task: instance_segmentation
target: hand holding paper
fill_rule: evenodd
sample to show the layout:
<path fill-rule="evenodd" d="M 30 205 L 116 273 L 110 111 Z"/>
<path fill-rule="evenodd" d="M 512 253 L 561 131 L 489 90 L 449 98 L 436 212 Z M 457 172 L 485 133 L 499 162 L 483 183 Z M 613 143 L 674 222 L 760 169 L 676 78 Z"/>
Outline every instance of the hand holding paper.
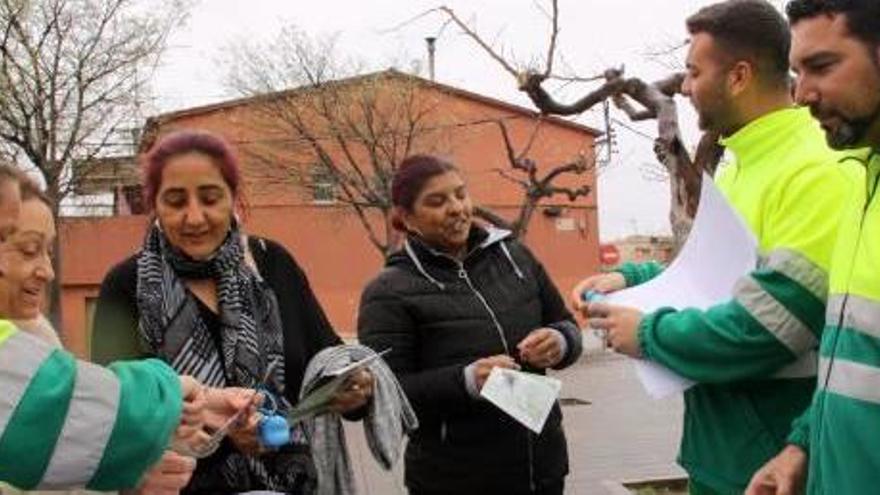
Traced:
<path fill-rule="evenodd" d="M 332 410 L 339 412 L 345 412 L 356 409 L 366 403 L 367 398 L 361 387 L 366 387 L 369 380 L 370 396 L 372 395 L 372 386 L 373 380 L 366 368 L 370 363 L 388 353 L 392 349 L 386 349 L 380 352 L 348 365 L 335 371 L 332 378 L 308 391 L 288 414 L 287 419 L 291 425 Z M 340 394 L 348 390 L 353 395 L 342 404 L 337 401 Z M 353 396 L 362 396 L 364 402 L 358 405 L 359 399 Z M 363 372 L 367 372 L 370 378 L 364 378 Z M 352 390 L 354 385 L 358 385 L 358 390 Z M 342 410 L 341 408 L 353 407 L 353 409 Z"/>
<path fill-rule="evenodd" d="M 490 374 L 481 391 L 481 396 L 524 425 L 537 434 L 541 432 L 549 414 L 558 398 L 561 387 L 561 382 L 554 378 L 497 367 Z"/>
<path fill-rule="evenodd" d="M 350 376 L 336 393 L 329 406 L 330 410 L 339 414 L 344 414 L 355 411 L 366 405 L 372 396 L 373 392 L 373 376 L 369 370 L 365 369 L 359 369 Z"/>
<path fill-rule="evenodd" d="M 716 187 L 710 177 L 704 175 L 698 211 L 688 238 L 678 255 L 663 273 L 646 283 L 624 290 L 610 294 L 605 302 L 612 305 L 627 306 L 646 313 L 654 311 L 662 307 L 707 309 L 731 298 L 736 281 L 757 266 L 758 245 L 754 235 Z M 643 385 L 650 395 L 657 398 L 684 391 L 695 383 L 675 374 L 658 364 L 640 360 L 637 364 L 637 372 Z M 618 334 L 620 348 L 630 349 L 629 332 Z M 628 329 L 632 319 L 627 319 L 627 323 L 620 324 Z"/>
<path fill-rule="evenodd" d="M 617 352 L 636 358 L 641 357 L 641 350 L 638 338 L 638 329 L 644 315 L 641 311 L 630 307 L 613 305 L 603 302 L 594 302 L 589 305 L 588 312 L 590 318 L 589 323 L 592 328 L 606 331 L 610 346 Z"/>
<path fill-rule="evenodd" d="M 479 359 L 473 363 L 474 369 L 474 379 L 477 391 L 481 391 L 484 385 L 491 373 L 496 368 L 519 370 L 519 366 L 510 355 L 502 354 Z"/>

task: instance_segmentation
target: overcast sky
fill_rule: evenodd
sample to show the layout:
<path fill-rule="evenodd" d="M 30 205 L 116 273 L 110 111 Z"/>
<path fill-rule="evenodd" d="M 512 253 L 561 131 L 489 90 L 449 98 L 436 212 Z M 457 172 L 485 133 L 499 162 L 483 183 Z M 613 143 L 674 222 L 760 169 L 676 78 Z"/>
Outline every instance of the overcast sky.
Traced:
<path fill-rule="evenodd" d="M 420 64 L 426 75 L 425 37 L 435 35 L 445 19 L 438 14 L 422 18 L 396 30 L 388 30 L 443 2 L 436 0 L 373 0 L 362 2 L 347 0 L 294 1 L 286 0 L 201 0 L 196 3 L 189 18 L 170 40 L 170 47 L 156 73 L 149 111 L 167 111 L 230 98 L 235 95 L 224 86 L 223 48 L 238 40 L 261 40 L 275 37 L 282 26 L 293 24 L 312 36 L 337 35 L 339 52 L 366 62 L 370 68 L 383 69 L 393 64 L 406 72 Z M 582 76 L 598 74 L 606 67 L 626 64 L 627 73 L 652 81 L 670 72 L 669 63 L 683 62 L 684 48 L 666 57 L 651 56 L 651 52 L 664 51 L 685 41 L 684 19 L 701 6 L 713 2 L 705 0 L 560 0 L 560 30 L 557 69 Z M 668 184 L 646 177 L 645 169 L 651 169 L 654 123 L 628 124 L 632 130 L 617 125 L 619 153 L 599 177 L 600 235 L 604 241 L 632 233 L 658 233 L 668 231 Z M 510 60 L 525 63 L 534 60 L 544 62 L 550 25 L 541 8 L 549 8 L 549 0 L 446 0 L 445 4 L 469 21 Z M 516 89 L 513 79 L 456 29 L 446 28 L 437 43 L 436 80 L 529 107 L 531 103 Z M 686 138 L 692 146 L 698 137 L 690 104 L 683 100 L 679 106 Z M 582 116 L 583 122 L 597 126 L 601 125 L 596 114 Z M 570 88 L 565 92 L 573 98 L 583 91 Z M 616 118 L 627 123 L 624 115 Z"/>

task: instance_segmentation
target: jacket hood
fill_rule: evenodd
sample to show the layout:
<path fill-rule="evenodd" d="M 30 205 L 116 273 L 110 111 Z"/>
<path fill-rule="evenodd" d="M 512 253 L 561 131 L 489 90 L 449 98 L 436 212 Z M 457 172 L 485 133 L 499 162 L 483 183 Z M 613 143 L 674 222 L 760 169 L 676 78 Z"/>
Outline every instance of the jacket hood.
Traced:
<path fill-rule="evenodd" d="M 405 241 L 402 249 L 392 254 L 386 261 L 386 267 L 402 265 L 412 265 L 425 278 L 442 290 L 446 285 L 431 275 L 426 265 L 434 266 L 438 265 L 453 267 L 457 265 L 459 261 L 427 244 L 418 237 L 410 235 Z M 475 224 L 471 227 L 468 241 L 469 249 L 464 261 L 478 253 L 498 244 L 519 278 L 524 278 L 522 272 L 511 255 L 506 245 L 502 241 L 513 236 L 511 231 L 491 226 L 483 226 Z"/>

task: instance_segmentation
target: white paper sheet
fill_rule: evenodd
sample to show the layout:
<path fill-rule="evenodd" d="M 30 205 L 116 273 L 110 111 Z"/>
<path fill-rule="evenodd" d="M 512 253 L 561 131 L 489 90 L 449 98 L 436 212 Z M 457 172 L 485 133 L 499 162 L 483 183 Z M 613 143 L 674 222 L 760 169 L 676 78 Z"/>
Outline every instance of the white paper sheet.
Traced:
<path fill-rule="evenodd" d="M 699 206 L 690 234 L 678 255 L 660 276 L 644 284 L 608 295 L 606 301 L 611 304 L 635 307 L 646 313 L 664 307 L 705 309 L 731 299 L 736 281 L 756 267 L 758 260 L 758 245 L 755 237 L 743 220 L 727 201 L 709 176 L 704 175 Z M 644 388 L 653 398 L 662 398 L 672 394 L 682 392 L 694 384 L 657 364 L 645 361 L 637 361 L 637 373 Z"/>
<path fill-rule="evenodd" d="M 548 416 L 559 395 L 561 388 L 561 381 L 554 378 L 495 367 L 481 389 L 481 395 L 503 411 L 530 429 L 537 434 L 541 432 Z"/>

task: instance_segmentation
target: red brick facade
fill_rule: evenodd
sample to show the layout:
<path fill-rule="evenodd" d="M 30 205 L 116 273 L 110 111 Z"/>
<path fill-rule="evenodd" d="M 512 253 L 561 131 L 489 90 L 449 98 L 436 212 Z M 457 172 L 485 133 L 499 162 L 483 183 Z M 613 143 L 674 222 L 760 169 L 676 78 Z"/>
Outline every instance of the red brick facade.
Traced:
<path fill-rule="evenodd" d="M 305 269 L 318 296 L 337 330 L 344 335 L 353 334 L 360 290 L 382 265 L 381 254 L 368 242 L 363 228 L 351 210 L 339 204 L 320 204 L 289 183 L 265 180 L 257 165 L 248 159 L 247 147 L 272 145 L 249 124 L 253 117 L 252 100 L 241 100 L 159 116 L 155 121 L 158 133 L 184 128 L 201 128 L 217 132 L 236 144 L 244 164 L 247 194 L 246 232 L 273 238 L 286 246 Z M 534 116 L 529 110 L 422 79 L 418 96 L 442 109 L 437 126 L 443 132 L 427 138 L 433 142 L 423 144 L 426 151 L 441 151 L 463 170 L 475 201 L 511 218 L 522 196 L 520 187 L 499 177 L 495 169 L 508 167 L 503 141 L 495 120 L 504 119 L 515 145 L 523 146 L 534 128 Z M 111 266 L 137 250 L 149 219 L 143 216 L 119 216 L 109 218 L 65 219 L 59 229 L 64 255 L 62 274 L 63 339 L 71 350 L 84 357 L 88 348 L 88 312 L 103 276 Z M 532 219 L 526 243 L 534 250 L 564 294 L 583 274 L 595 271 L 598 265 L 598 232 L 594 173 L 590 173 L 562 181 L 567 186 L 590 185 L 595 193 L 571 203 L 564 196 L 545 202 Z M 592 155 L 595 130 L 557 119 L 545 120 L 529 155 L 542 168 L 563 163 L 580 154 Z M 551 214 L 542 214 L 547 206 L 557 206 Z M 441 139 L 446 149 L 436 149 Z"/>

